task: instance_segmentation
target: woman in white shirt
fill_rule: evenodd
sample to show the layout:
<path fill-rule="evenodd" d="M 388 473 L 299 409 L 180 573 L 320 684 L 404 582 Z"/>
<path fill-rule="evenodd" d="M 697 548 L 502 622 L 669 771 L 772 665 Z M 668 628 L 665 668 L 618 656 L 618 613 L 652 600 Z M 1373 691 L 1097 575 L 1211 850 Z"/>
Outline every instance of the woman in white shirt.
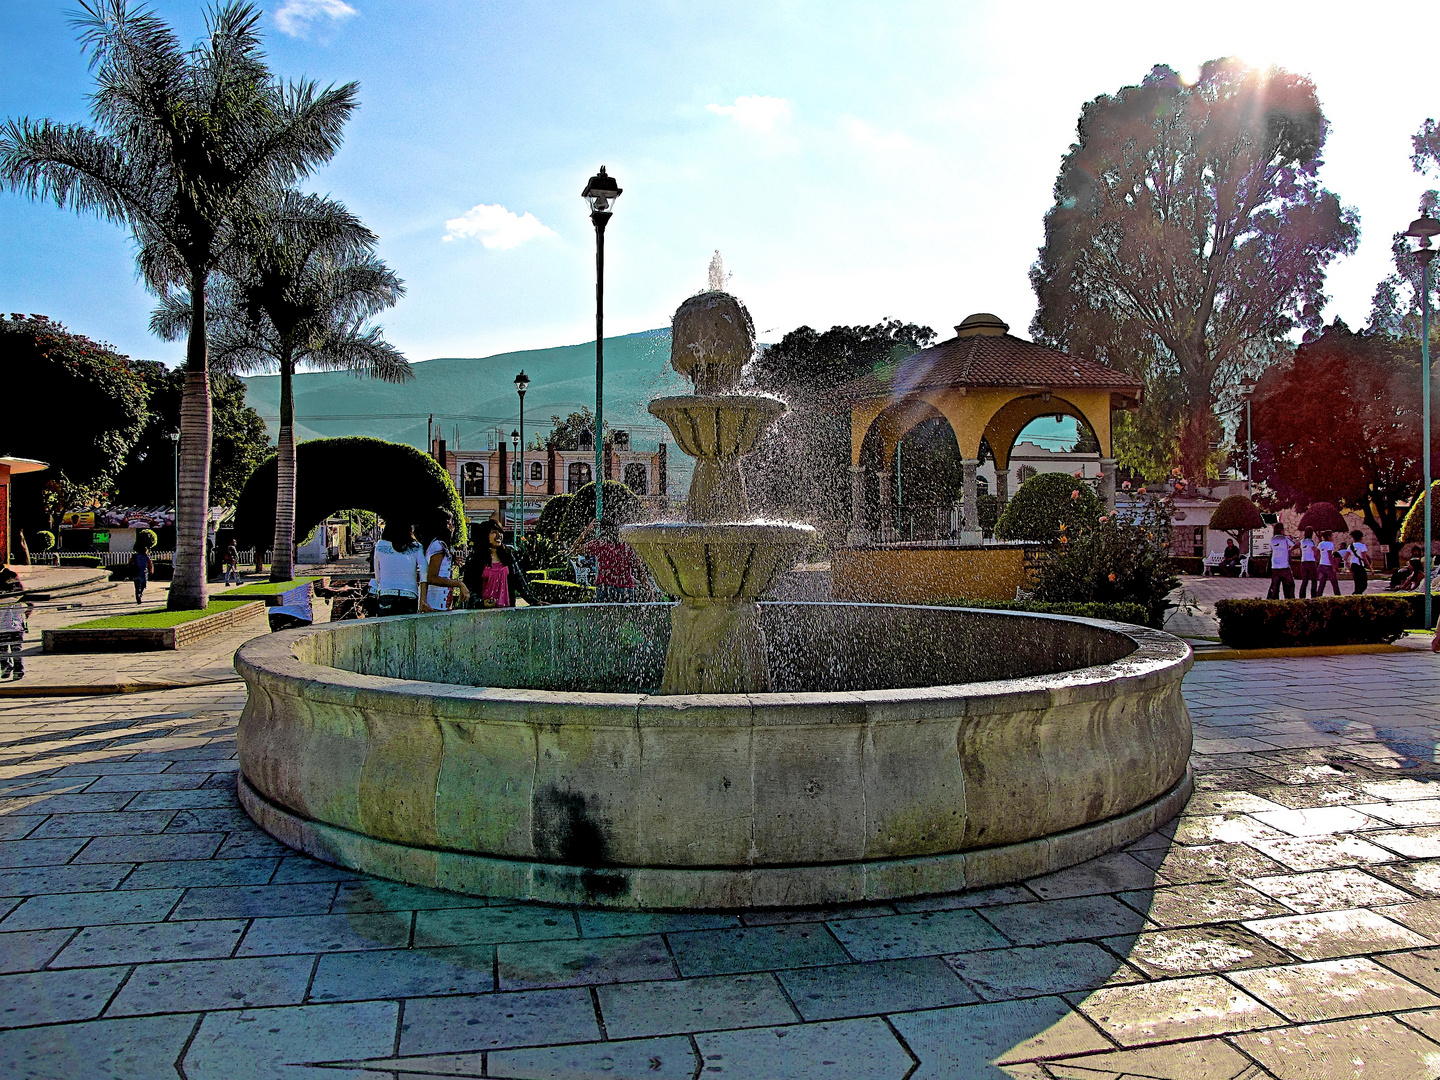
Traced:
<path fill-rule="evenodd" d="M 455 528 L 455 521 L 451 511 L 444 507 L 436 509 L 430 532 L 433 538 L 425 550 L 426 566 L 424 577 L 426 593 L 420 610 L 436 612 L 450 610 L 452 596 L 457 592 L 461 603 L 469 598 L 469 589 L 458 576 L 458 561 L 451 549 Z"/>
<path fill-rule="evenodd" d="M 1353 530 L 1350 534 L 1352 542 L 1350 548 L 1351 554 L 1349 565 L 1354 583 L 1353 593 L 1358 595 L 1364 593 L 1368 586 L 1368 547 L 1363 541 L 1363 533 L 1359 530 Z"/>
<path fill-rule="evenodd" d="M 417 613 L 420 594 L 420 582 L 425 578 L 426 568 L 422 545 L 414 538 L 412 525 L 387 521 L 382 537 L 376 544 L 373 554 L 374 590 L 378 603 L 378 616 L 413 614 Z"/>
<path fill-rule="evenodd" d="M 1298 597 L 1305 598 L 1307 583 L 1312 597 L 1318 596 L 1317 588 L 1319 583 L 1318 560 L 1318 551 L 1314 536 L 1314 530 L 1308 528 L 1303 531 L 1303 536 L 1300 542 L 1300 563 L 1298 576 Z"/>
<path fill-rule="evenodd" d="M 1321 530 L 1318 548 L 1318 579 L 1319 591 L 1314 594 L 1318 596 L 1323 595 L 1327 583 L 1332 584 L 1334 595 L 1340 595 L 1338 576 L 1338 554 L 1331 538 L 1332 532 Z"/>

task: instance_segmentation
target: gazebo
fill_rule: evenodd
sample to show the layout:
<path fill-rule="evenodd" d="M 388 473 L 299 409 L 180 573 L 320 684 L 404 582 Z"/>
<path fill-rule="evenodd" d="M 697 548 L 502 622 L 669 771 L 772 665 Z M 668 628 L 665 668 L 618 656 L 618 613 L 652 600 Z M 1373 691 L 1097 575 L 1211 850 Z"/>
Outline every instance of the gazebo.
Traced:
<path fill-rule="evenodd" d="M 1011 335 L 1008 324 L 993 314 L 978 312 L 957 325 L 955 337 L 909 356 L 890 369 L 868 374 L 847 385 L 852 424 L 852 543 L 868 542 L 866 458 L 874 468 L 882 519 L 893 503 L 892 478 L 897 447 L 905 434 L 924 422 L 940 416 L 949 425 L 961 453 L 963 522 L 960 543 L 980 542 L 976 476 L 983 441 L 995 457 L 997 496 L 1002 504 L 1007 500 L 1006 481 L 1010 453 L 1021 431 L 1034 419 L 1050 416 L 1073 416 L 1092 431 L 1100 447 L 1103 497 L 1113 508 L 1115 463 L 1111 443 L 1111 410 L 1138 408 L 1143 384 L 1127 373 Z"/>
<path fill-rule="evenodd" d="M 1009 325 L 991 313 L 969 315 L 956 329 L 955 337 L 846 385 L 851 414 L 852 523 L 846 546 L 832 555 L 832 588 L 838 598 L 890 602 L 930 602 L 964 598 L 1006 600 L 1030 583 L 1027 558 L 1034 544 L 984 542 L 979 516 L 977 475 L 983 444 L 995 458 L 997 497 L 1004 504 L 1010 455 L 1022 430 L 1033 420 L 1047 416 L 1072 416 L 1089 429 L 1098 443 L 1104 500 L 1113 508 L 1115 496 L 1111 411 L 1138 408 L 1143 385 L 1132 375 L 1008 334 Z M 958 527 L 948 526 L 943 537 L 914 543 L 889 526 L 896 520 L 895 476 L 897 448 L 908 431 L 938 418 L 948 425 L 960 453 L 961 500 Z M 872 536 L 870 492 L 875 492 L 880 533 Z M 953 505 L 935 509 L 950 522 L 954 519 Z"/>

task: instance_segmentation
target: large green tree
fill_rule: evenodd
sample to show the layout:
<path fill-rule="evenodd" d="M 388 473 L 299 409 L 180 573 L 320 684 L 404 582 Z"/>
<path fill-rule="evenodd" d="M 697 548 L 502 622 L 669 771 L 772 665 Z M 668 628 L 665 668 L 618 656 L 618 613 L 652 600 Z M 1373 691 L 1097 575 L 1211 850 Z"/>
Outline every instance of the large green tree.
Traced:
<path fill-rule="evenodd" d="M 210 275 L 252 209 L 330 158 L 339 147 L 343 125 L 356 103 L 356 84 L 320 89 L 312 82 L 282 83 L 271 75 L 258 37 L 259 7 L 230 1 L 207 11 L 207 37 L 190 49 L 183 46 L 170 28 L 146 7 L 131 7 L 127 0 L 82 0 L 77 23 L 97 80 L 91 99 L 94 127 L 25 119 L 8 121 L 0 138 L 0 177 L 12 188 L 76 211 L 93 212 L 130 228 L 139 246 L 138 263 L 146 283 L 160 294 L 177 288 L 190 294 L 192 319 L 188 329 L 180 442 L 180 481 L 174 582 L 169 593 L 170 608 L 197 609 L 207 605 L 205 551 L 212 426 L 205 298 Z"/>
<path fill-rule="evenodd" d="M 293 378 L 299 364 L 320 370 L 343 370 L 396 383 L 413 377 L 408 362 L 367 320 L 392 305 L 404 292 L 400 279 L 373 253 L 378 238 L 339 202 L 290 189 L 258 209 L 220 261 L 220 272 L 209 297 L 212 363 L 227 370 L 279 370 L 280 380 L 277 500 L 271 581 L 289 581 L 294 575 L 296 475 Z M 152 318 L 152 330 L 172 340 L 183 335 L 192 320 L 187 295 L 170 294 Z"/>
<path fill-rule="evenodd" d="M 1311 80 L 1278 68 L 1258 72 L 1230 58 L 1205 63 L 1197 82 L 1187 84 L 1169 67 L 1157 66 L 1140 83 L 1084 105 L 1075 142 L 1063 159 L 1045 224 L 1045 243 L 1030 274 L 1039 305 L 1031 330 L 1038 339 L 1137 374 L 1176 378 L 1180 390 L 1177 453 L 1187 472 L 1199 478 L 1208 471 L 1219 428 L 1214 407 L 1217 390 L 1264 363 L 1276 341 L 1297 328 L 1319 329 L 1325 267 L 1337 256 L 1355 250 L 1359 217 L 1319 184 L 1318 171 L 1328 126 Z"/>

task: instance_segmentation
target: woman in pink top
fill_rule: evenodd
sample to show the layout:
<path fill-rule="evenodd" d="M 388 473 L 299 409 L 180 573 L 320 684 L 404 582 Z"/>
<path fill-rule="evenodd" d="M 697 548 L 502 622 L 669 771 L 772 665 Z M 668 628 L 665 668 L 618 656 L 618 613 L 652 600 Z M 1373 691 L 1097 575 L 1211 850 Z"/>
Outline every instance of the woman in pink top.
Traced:
<path fill-rule="evenodd" d="M 525 577 L 518 567 L 513 553 L 503 543 L 504 536 L 503 527 L 496 521 L 486 521 L 481 528 L 478 552 L 465 565 L 463 573 L 473 599 L 469 605 L 487 608 L 514 606 L 516 599 L 524 599 L 529 606 L 543 606 L 529 592 Z"/>

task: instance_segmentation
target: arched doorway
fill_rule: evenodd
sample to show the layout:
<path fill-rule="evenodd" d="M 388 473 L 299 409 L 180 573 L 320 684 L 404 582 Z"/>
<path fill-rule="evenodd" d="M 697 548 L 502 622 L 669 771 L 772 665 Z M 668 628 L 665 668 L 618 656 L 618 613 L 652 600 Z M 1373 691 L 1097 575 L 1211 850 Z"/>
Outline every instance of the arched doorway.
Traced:
<path fill-rule="evenodd" d="M 567 492 L 573 494 L 592 481 L 593 477 L 591 464 L 584 462 L 572 462 L 568 465 L 567 478 Z"/>

